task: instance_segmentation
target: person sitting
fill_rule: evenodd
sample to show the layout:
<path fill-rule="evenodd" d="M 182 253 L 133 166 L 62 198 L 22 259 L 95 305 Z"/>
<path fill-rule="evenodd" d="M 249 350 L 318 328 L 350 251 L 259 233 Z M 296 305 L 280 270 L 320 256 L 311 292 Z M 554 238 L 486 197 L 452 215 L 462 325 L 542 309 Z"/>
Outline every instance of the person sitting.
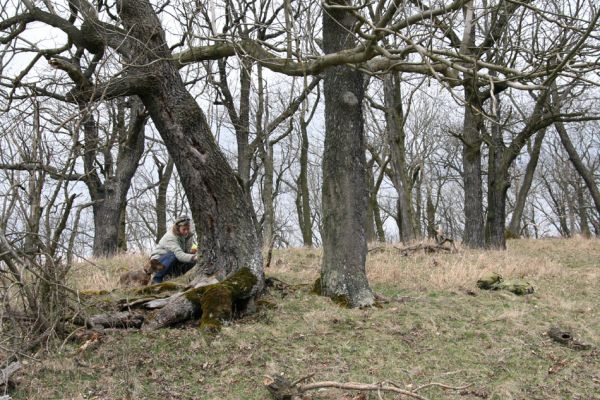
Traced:
<path fill-rule="evenodd" d="M 162 270 L 156 273 L 152 279 L 152 284 L 161 283 L 166 275 L 179 276 L 184 274 L 192 268 L 196 263 L 197 259 L 196 250 L 193 245 L 193 234 L 190 227 L 191 220 L 189 216 L 185 215 L 181 215 L 175 221 L 171 231 L 166 233 L 160 240 L 155 249 L 151 252 L 150 261 L 154 263 L 158 262 L 163 266 Z"/>

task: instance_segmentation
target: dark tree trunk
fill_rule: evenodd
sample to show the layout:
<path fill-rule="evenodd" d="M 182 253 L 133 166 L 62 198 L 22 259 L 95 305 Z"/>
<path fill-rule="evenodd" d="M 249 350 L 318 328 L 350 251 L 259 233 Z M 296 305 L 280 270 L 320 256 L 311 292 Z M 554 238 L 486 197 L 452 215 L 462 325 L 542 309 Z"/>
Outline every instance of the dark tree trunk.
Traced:
<path fill-rule="evenodd" d="M 596 209 L 599 214 L 600 212 L 600 191 L 599 191 L 591 171 L 586 167 L 573 144 L 563 123 L 561 122 L 555 122 L 555 127 L 559 135 L 561 142 L 567 153 L 571 162 L 580 176 L 582 177 L 590 193 Z"/>
<path fill-rule="evenodd" d="M 156 199 L 156 207 L 155 205 L 157 223 L 156 228 L 156 242 L 157 244 L 167 231 L 167 193 L 174 167 L 173 160 L 169 157 L 166 165 L 164 165 L 157 160 L 155 160 L 158 170 L 159 183 L 158 186 L 158 191 Z"/>
<path fill-rule="evenodd" d="M 409 179 L 407 175 L 404 123 L 404 116 L 402 107 L 401 88 L 401 82 L 399 73 L 385 75 L 384 82 L 384 90 L 386 129 L 388 144 L 390 149 L 391 167 L 393 173 L 392 182 L 395 188 L 398 197 L 397 201 L 398 223 L 400 240 L 404 243 L 411 242 L 415 237 L 413 221 Z"/>
<path fill-rule="evenodd" d="M 97 257 L 109 257 L 115 254 L 119 248 L 119 235 L 122 215 L 125 211 L 127 194 L 131 185 L 131 181 L 136 170 L 144 150 L 144 130 L 147 118 L 144 112 L 143 106 L 138 98 L 132 96 L 129 100 L 130 106 L 130 117 L 128 127 L 124 122 L 125 106 L 123 101 L 119 100 L 117 107 L 117 115 L 114 122 L 114 127 L 119 145 L 116 163 L 113 168 L 110 152 L 110 144 L 105 148 L 104 183 L 97 172 L 96 163 L 96 158 L 99 147 L 98 127 L 93 115 L 86 110 L 84 105 L 80 106 L 85 116 L 83 121 L 84 137 L 84 167 L 86 174 L 85 182 L 90 193 L 90 197 L 93 202 L 94 228 L 93 254 Z"/>
<path fill-rule="evenodd" d="M 375 220 L 373 204 L 374 192 L 375 186 L 372 169 L 373 164 L 372 159 L 367 165 L 366 170 L 366 180 L 368 188 L 369 194 L 369 200 L 367 203 L 367 211 L 365 214 L 365 233 L 367 242 L 374 242 L 376 239 Z"/>
<path fill-rule="evenodd" d="M 505 229 L 506 217 L 506 195 L 509 187 L 508 172 L 508 166 L 503 163 L 506 156 L 506 148 L 502 136 L 502 128 L 498 121 L 494 121 L 491 130 L 491 145 L 489 146 L 488 165 L 488 190 L 487 195 L 488 201 L 485 228 L 485 240 L 487 248 L 498 249 L 506 249 Z"/>
<path fill-rule="evenodd" d="M 465 109 L 463 133 L 463 170 L 464 192 L 464 204 L 465 222 L 463 238 L 463 242 L 467 247 L 474 248 L 484 248 L 485 243 L 484 238 L 483 205 L 481 161 L 481 140 L 480 131 L 482 123 L 481 107 L 474 95 L 466 97 L 468 100 Z"/>
<path fill-rule="evenodd" d="M 300 163 L 300 172 L 297 183 L 298 185 L 298 193 L 296 201 L 297 203 L 298 217 L 302 234 L 304 247 L 313 247 L 312 220 L 310 205 L 310 197 L 308 185 L 308 155 L 309 143 L 307 125 L 303 115 L 300 122 L 301 134 Z"/>
<path fill-rule="evenodd" d="M 136 40 L 132 48 L 131 59 L 135 61 L 126 71 L 135 77 L 151 77 L 153 83 L 140 95 L 176 166 L 188 199 L 196 225 L 200 227 L 203 233 L 201 247 L 203 251 L 201 270 L 209 275 L 213 273 L 222 278 L 247 266 L 258 279 L 252 293 L 262 288 L 264 281 L 260 241 L 253 220 L 253 210 L 247 199 L 243 183 L 239 181 L 214 139 L 204 113 L 186 88 L 165 40 L 165 34 L 151 5 L 147 0 L 121 0 L 119 13 L 127 30 Z"/>
<path fill-rule="evenodd" d="M 118 243 L 118 252 L 126 252 L 128 248 L 127 236 L 126 232 L 127 216 L 127 203 L 122 207 L 121 207 L 119 220 Z"/>
<path fill-rule="evenodd" d="M 516 203 L 512 215 L 508 230 L 511 236 L 516 238 L 521 235 L 521 223 L 528 193 L 531 187 L 538 162 L 544 137 L 545 137 L 546 129 L 537 134 L 530 155 L 530 159 L 527 165 L 525 174 L 522 182 L 517 194 Z"/>
<path fill-rule="evenodd" d="M 362 107 L 364 92 L 363 74 L 347 66 L 337 66 L 326 70 L 324 81 L 325 111 L 325 125 L 326 129 L 323 159 L 323 183 L 322 196 L 323 218 L 323 259 L 320 282 L 321 293 L 351 307 L 369 306 L 373 304 L 374 298 L 368 283 L 365 268 L 367 247 L 364 224 L 368 196 L 365 179 L 365 168 L 366 164 Z M 356 43 L 352 31 L 355 19 L 350 12 L 332 8 L 323 13 L 323 47 L 326 54 L 354 47 Z M 342 0 L 341 5 L 350 5 Z"/>
<path fill-rule="evenodd" d="M 436 221 L 435 223 L 436 208 L 431 195 L 431 190 L 427 190 L 426 209 L 427 231 L 427 237 L 430 239 L 434 239 L 436 236 Z"/>
<path fill-rule="evenodd" d="M 581 182 L 575 182 L 576 188 L 577 202 L 578 208 L 580 231 L 581 235 L 586 238 L 591 238 L 591 232 L 589 226 L 587 210 L 587 205 L 585 200 L 584 191 Z"/>

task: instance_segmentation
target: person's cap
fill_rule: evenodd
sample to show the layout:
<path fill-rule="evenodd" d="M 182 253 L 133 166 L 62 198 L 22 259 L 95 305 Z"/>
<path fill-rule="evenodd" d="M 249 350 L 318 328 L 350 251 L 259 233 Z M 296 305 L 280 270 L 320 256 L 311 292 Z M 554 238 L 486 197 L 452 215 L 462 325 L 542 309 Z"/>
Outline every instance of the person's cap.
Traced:
<path fill-rule="evenodd" d="M 175 224 L 178 225 L 189 225 L 191 220 L 191 219 L 188 215 L 184 214 L 182 215 L 181 215 L 175 220 Z"/>

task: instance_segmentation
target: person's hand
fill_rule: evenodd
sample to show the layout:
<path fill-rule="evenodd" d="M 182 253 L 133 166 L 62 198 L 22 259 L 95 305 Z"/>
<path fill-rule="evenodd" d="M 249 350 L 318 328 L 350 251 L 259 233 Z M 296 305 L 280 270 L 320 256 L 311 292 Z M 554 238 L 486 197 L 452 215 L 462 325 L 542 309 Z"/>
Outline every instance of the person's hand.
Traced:
<path fill-rule="evenodd" d="M 190 254 L 196 254 L 197 252 L 197 248 L 192 248 L 190 252 L 192 253 Z"/>
<path fill-rule="evenodd" d="M 192 260 L 192 262 L 196 262 L 197 260 L 197 256 L 195 255 L 193 255 Z"/>

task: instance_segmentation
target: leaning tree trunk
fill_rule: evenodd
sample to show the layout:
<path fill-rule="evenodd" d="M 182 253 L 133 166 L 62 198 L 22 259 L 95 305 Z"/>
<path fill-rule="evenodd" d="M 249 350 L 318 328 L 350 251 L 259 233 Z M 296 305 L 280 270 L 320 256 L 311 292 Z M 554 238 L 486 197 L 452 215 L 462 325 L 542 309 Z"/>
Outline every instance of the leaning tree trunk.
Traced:
<path fill-rule="evenodd" d="M 582 177 L 590 193 L 596 209 L 599 214 L 600 212 L 600 192 L 591 171 L 586 167 L 573 144 L 565 127 L 563 122 L 555 122 L 555 128 L 559 135 L 561 142 L 567 153 L 571 162 L 580 176 Z"/>
<path fill-rule="evenodd" d="M 127 32 L 136 39 L 131 49 L 131 64 L 126 71 L 134 78 L 152 82 L 140 91 L 140 96 L 160 134 L 175 164 L 188 199 L 195 222 L 202 230 L 202 262 L 200 270 L 206 274 L 214 274 L 221 279 L 246 267 L 258 278 L 251 293 L 254 294 L 263 287 L 264 281 L 260 241 L 252 219 L 253 211 L 244 189 L 215 141 L 204 113 L 184 85 L 170 50 L 166 43 L 165 34 L 155 12 L 148 0 L 120 0 L 119 13 Z"/>
<path fill-rule="evenodd" d="M 345 65 L 326 69 L 324 81 L 325 113 L 325 137 L 323 159 L 323 183 L 322 196 L 323 218 L 323 258 L 320 282 L 320 292 L 349 307 L 359 307 L 373 305 L 374 297 L 368 283 L 365 268 L 367 249 L 364 222 L 368 196 L 365 179 L 366 162 L 364 141 L 362 105 L 364 94 L 363 74 Z M 349 11 L 332 8 L 323 13 L 323 47 L 326 54 L 354 47 L 355 41 L 352 31 L 355 19 Z M 348 5 L 346 1 L 340 1 L 341 5 Z"/>
<path fill-rule="evenodd" d="M 527 165 L 525 175 L 521 185 L 518 190 L 515 207 L 512 214 L 508 229 L 511 237 L 518 238 L 521 234 L 521 223 L 528 193 L 531 187 L 538 162 L 544 137 L 545 137 L 546 130 L 544 129 L 537 134 L 530 155 L 530 159 Z"/>

